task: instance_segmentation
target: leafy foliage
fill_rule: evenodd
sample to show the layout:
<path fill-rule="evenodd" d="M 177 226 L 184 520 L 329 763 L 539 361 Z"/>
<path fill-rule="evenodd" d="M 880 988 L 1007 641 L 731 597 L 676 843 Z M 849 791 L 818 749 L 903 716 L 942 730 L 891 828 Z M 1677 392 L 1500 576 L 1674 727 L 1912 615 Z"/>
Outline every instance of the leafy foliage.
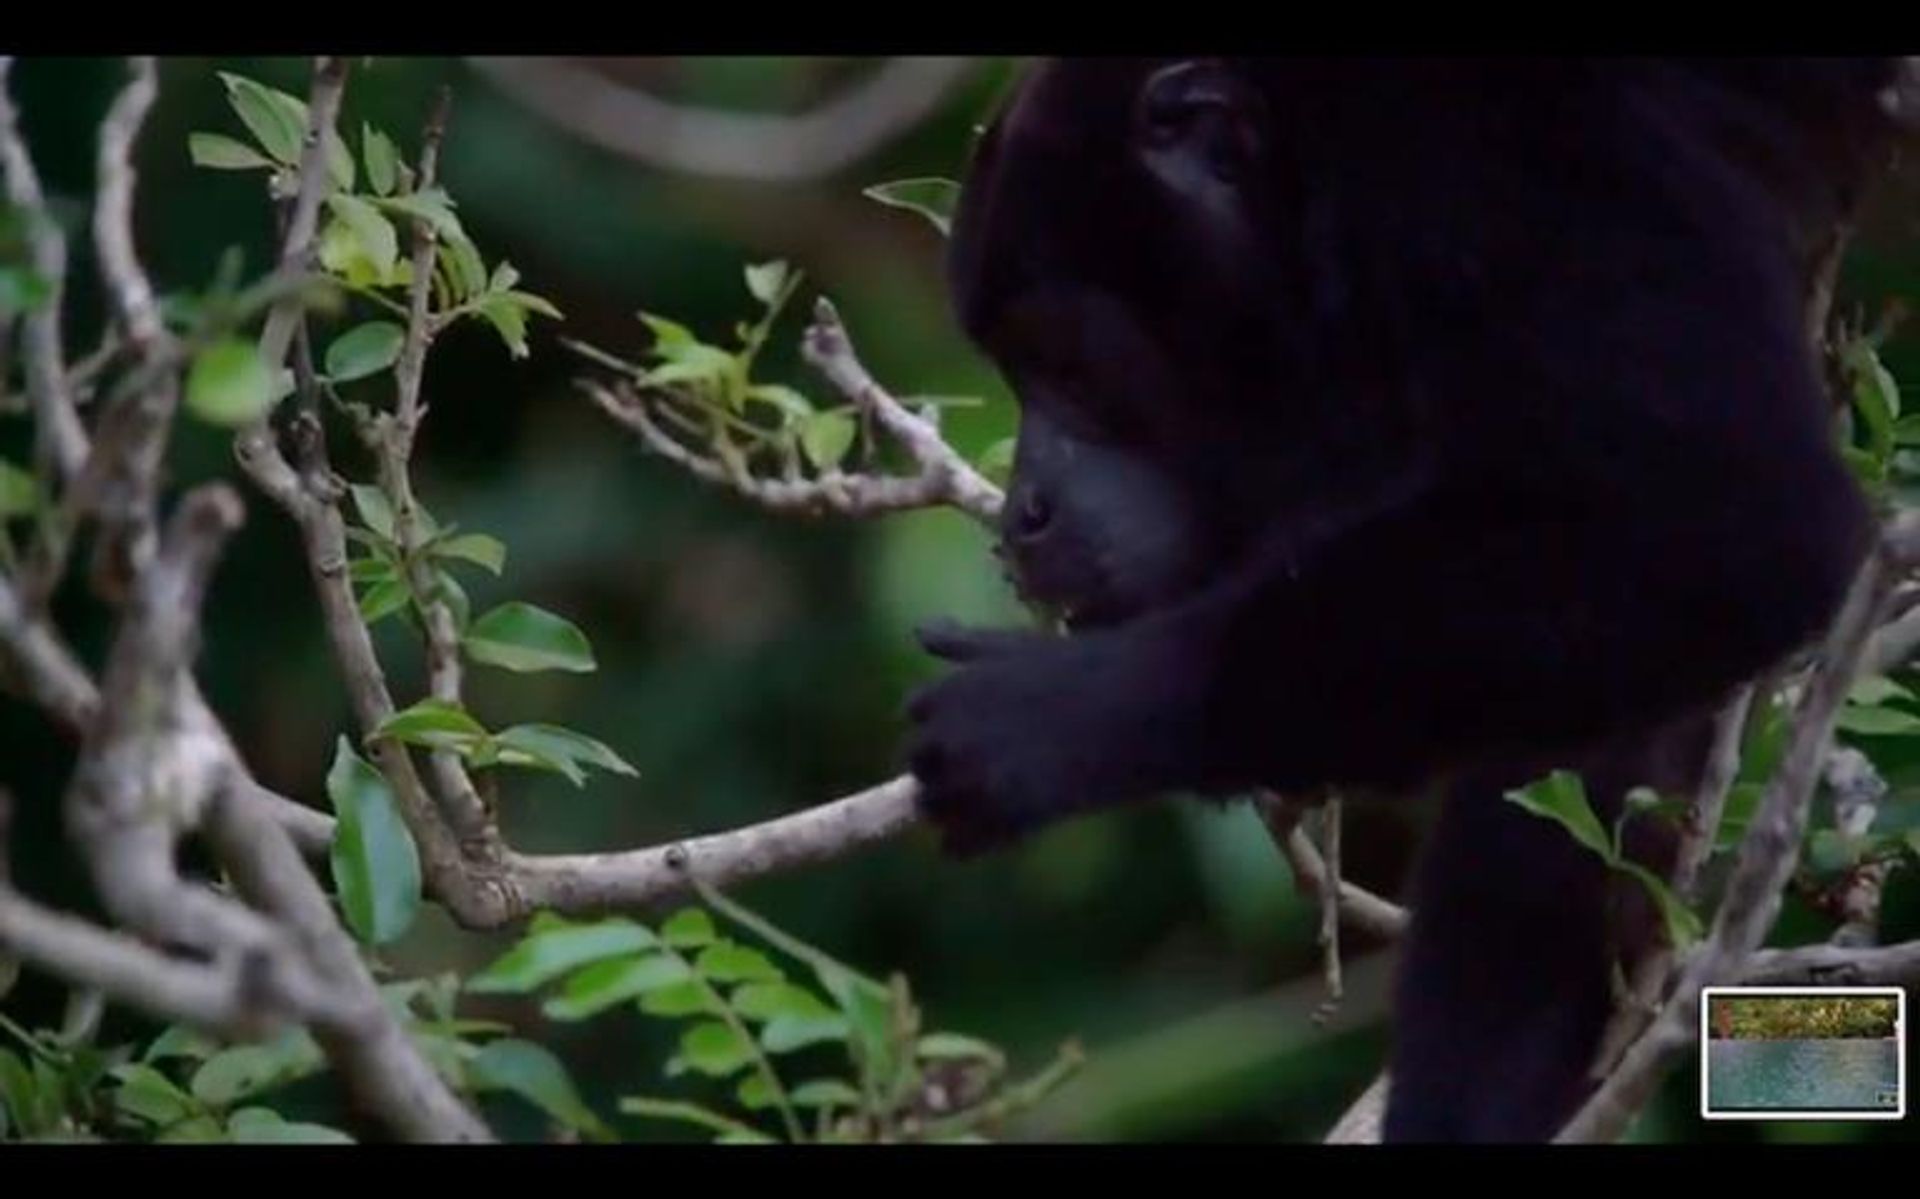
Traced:
<path fill-rule="evenodd" d="M 967 1140 L 1055 1086 L 1079 1060 L 1070 1048 L 1053 1067 L 1022 1083 L 1009 1080 L 1004 1055 L 991 1045 L 958 1034 L 921 1031 L 922 1017 L 903 978 L 885 985 L 844 965 L 710 890 L 702 889 L 707 906 L 681 909 L 655 929 L 625 917 L 580 924 L 549 915 L 536 917 L 526 938 L 467 984 L 470 991 L 494 994 L 546 994 L 541 1009 L 549 1020 L 574 1023 L 620 1009 L 681 1024 L 677 1053 L 664 1065 L 668 1078 L 705 1078 L 727 1085 L 731 1111 L 686 1099 L 641 1095 L 620 1100 L 623 1114 L 692 1125 L 718 1142 L 922 1140 Z M 741 941 L 732 929 L 752 935 L 761 945 Z M 727 919 L 730 930 L 715 923 L 715 912 Z"/>

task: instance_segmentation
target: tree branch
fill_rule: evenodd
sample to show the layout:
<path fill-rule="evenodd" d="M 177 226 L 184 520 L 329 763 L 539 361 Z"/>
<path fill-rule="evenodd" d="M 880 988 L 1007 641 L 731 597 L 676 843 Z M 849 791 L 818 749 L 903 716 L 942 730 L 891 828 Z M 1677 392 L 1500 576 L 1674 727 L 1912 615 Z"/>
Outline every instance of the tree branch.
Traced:
<path fill-rule="evenodd" d="M 692 876 L 714 887 L 840 857 L 859 848 L 893 837 L 918 822 L 916 782 L 904 776 L 854 795 L 759 824 L 642 850 L 599 854 L 508 856 L 509 874 L 524 903 L 531 907 L 573 913 L 639 905 L 690 889 Z"/>
<path fill-rule="evenodd" d="M 42 303 L 26 316 L 24 361 L 30 402 L 35 418 L 36 458 L 51 469 L 51 477 L 64 485 L 77 475 L 87 455 L 86 438 L 67 386 L 61 319 L 66 271 L 65 238 L 48 210 L 35 168 L 22 138 L 9 93 L 11 57 L 0 57 L 0 166 L 4 166 L 8 199 L 24 220 L 33 269 L 49 292 Z"/>
<path fill-rule="evenodd" d="M 622 156 L 668 170 L 762 183 L 797 183 L 825 177 L 857 161 L 929 114 L 974 64 L 963 58 L 899 58 L 888 61 L 870 78 L 811 111 L 795 116 L 750 115 L 677 105 L 557 60 L 516 57 L 470 59 L 474 66 L 503 89 L 568 132 Z"/>

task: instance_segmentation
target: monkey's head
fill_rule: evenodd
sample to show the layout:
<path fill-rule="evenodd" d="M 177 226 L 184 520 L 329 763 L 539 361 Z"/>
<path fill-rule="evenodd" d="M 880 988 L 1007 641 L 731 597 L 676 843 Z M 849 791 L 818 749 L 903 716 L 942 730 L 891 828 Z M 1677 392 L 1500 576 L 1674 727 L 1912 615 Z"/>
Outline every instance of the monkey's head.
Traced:
<path fill-rule="evenodd" d="M 1272 373 L 1256 361 L 1271 352 L 1272 284 L 1265 102 L 1234 67 L 1215 61 L 1063 60 L 1037 67 L 982 138 L 956 214 L 949 267 L 954 303 L 969 336 L 1000 366 L 1022 405 L 1022 424 L 1002 529 L 1001 555 L 1023 596 L 1056 610 L 1076 629 L 1116 623 L 1171 602 L 1200 582 L 1203 564 L 1220 562 L 1239 522 L 1220 498 L 1236 490 L 1223 484 L 1216 452 L 1221 422 L 1258 405 L 1245 380 Z"/>

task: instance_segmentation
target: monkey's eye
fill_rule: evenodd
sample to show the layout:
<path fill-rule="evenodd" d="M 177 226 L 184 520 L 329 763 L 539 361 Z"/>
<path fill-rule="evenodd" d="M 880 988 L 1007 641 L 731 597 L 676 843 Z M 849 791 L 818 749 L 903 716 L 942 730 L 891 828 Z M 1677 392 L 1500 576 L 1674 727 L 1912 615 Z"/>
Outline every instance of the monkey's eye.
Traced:
<path fill-rule="evenodd" d="M 1214 176 L 1231 183 L 1243 174 L 1246 157 L 1236 131 L 1236 120 L 1225 105 L 1218 102 L 1177 99 L 1155 103 L 1150 100 L 1142 112 L 1142 140 L 1150 150 L 1165 152 L 1186 152 L 1201 161 Z"/>
<path fill-rule="evenodd" d="M 1234 183 L 1244 178 L 1258 153 L 1257 98 L 1225 67 L 1214 63 L 1188 62 L 1165 68 L 1148 79 L 1142 89 L 1136 109 L 1137 138 L 1153 170 L 1176 185 L 1191 186 L 1195 176 L 1209 176 L 1221 182 Z"/>

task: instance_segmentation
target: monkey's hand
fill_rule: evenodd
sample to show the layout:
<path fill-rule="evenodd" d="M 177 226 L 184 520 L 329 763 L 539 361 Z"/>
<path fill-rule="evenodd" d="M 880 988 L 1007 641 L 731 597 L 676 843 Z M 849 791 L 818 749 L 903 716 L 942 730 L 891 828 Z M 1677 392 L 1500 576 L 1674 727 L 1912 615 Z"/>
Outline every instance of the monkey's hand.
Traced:
<path fill-rule="evenodd" d="M 907 709 L 916 726 L 907 753 L 910 769 L 922 785 L 921 809 L 941 832 L 946 850 L 968 856 L 1002 846 L 1068 815 L 1145 797 L 1165 782 L 1155 764 L 1181 761 L 1194 704 L 1182 704 L 1178 676 L 1169 675 L 1136 640 L 1106 633 L 1069 638 L 1011 630 L 981 630 L 942 625 L 921 630 L 921 642 L 932 654 L 960 664 L 958 671 L 916 693 Z"/>

